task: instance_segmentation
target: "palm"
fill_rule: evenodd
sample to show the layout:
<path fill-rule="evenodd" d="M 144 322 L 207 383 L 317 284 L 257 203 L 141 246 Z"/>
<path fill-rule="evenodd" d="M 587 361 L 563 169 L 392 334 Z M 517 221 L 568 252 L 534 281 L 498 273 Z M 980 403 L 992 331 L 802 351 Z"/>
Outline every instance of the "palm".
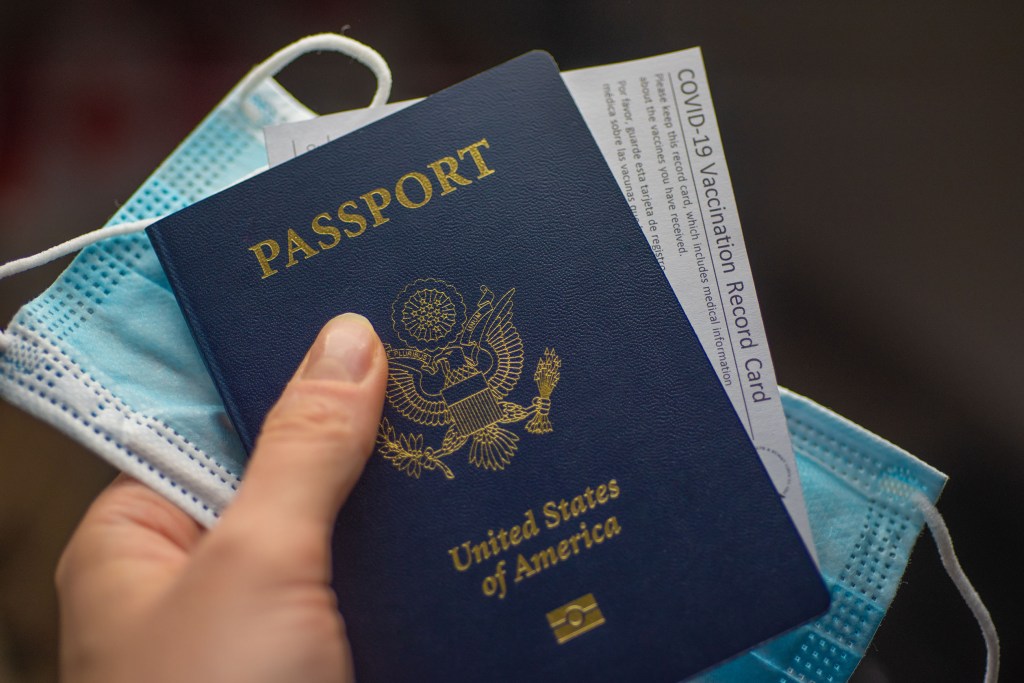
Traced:
<path fill-rule="evenodd" d="M 215 528 L 207 532 L 165 499 L 132 479 L 121 477 L 94 503 L 67 547 L 56 575 L 62 615 L 62 663 L 65 683 L 214 681 L 218 683 L 345 682 L 353 679 L 350 649 L 330 585 L 330 536 L 337 514 L 359 477 L 371 451 L 382 410 L 387 373 L 386 354 L 371 326 L 362 316 L 346 314 L 329 321 L 267 418 L 246 468 L 245 481 Z"/>
<path fill-rule="evenodd" d="M 65 662 L 65 670 L 74 670 L 82 681 L 119 680 L 128 673 L 136 680 L 205 680 L 250 682 L 295 680 L 335 682 L 351 680 L 350 654 L 342 622 L 322 567 L 300 562 L 320 553 L 313 547 L 304 555 L 259 557 L 260 550 L 205 531 L 185 514 L 140 483 L 122 477 L 97 501 L 85 520 L 80 546 L 96 542 L 91 551 L 103 554 L 102 561 L 91 562 L 69 551 L 59 571 L 59 582 L 73 598 L 63 602 L 65 631 L 86 632 L 94 638 L 120 646 L 132 656 L 116 662 L 124 671 L 90 669 L 86 651 L 81 653 L 83 661 Z M 69 657 L 76 658 L 75 648 L 65 648 Z M 196 613 L 205 616 L 199 623 L 193 618 Z"/>

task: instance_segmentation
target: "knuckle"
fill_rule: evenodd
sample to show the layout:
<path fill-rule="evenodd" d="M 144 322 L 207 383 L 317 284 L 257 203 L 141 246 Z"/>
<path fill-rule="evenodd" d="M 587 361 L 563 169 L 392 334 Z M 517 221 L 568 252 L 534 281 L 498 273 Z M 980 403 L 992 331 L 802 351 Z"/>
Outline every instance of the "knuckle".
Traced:
<path fill-rule="evenodd" d="M 260 574 L 266 577 L 283 577 L 294 576 L 296 571 L 312 573 L 325 565 L 328 555 L 328 540 L 320 528 L 299 524 L 291 524 L 278 528 L 249 528 L 239 526 L 232 529 L 224 528 L 223 533 L 219 533 L 210 545 L 208 558 L 216 567 L 245 567 L 247 572 Z"/>

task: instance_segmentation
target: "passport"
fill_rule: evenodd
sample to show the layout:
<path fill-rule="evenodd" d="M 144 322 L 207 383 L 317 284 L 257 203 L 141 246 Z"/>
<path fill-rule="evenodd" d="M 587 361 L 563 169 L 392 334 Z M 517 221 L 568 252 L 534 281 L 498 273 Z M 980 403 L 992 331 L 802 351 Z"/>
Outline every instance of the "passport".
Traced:
<path fill-rule="evenodd" d="M 242 444 L 250 451 L 264 418 L 325 322 L 342 311 L 359 311 L 375 325 L 389 356 L 385 409 L 372 458 L 336 523 L 333 583 L 351 640 L 357 678 L 369 681 L 648 680 L 678 682 L 823 613 L 829 595 L 686 317 L 548 54 L 532 52 L 188 207 L 148 228 L 148 233 Z"/>

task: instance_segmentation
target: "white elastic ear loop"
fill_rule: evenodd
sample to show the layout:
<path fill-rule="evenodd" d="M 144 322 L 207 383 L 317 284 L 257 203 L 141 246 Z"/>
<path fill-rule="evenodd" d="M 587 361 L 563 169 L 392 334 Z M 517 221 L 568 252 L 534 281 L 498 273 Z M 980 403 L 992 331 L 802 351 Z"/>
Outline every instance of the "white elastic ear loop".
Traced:
<path fill-rule="evenodd" d="M 154 223 L 170 214 L 164 214 L 156 217 L 121 223 L 100 228 L 84 234 L 36 254 L 11 261 L 0 266 L 0 280 L 32 269 L 77 252 L 95 243 L 108 238 L 141 232 Z M 12 342 L 9 335 L 0 330 L 0 354 L 6 351 Z M 235 181 L 235 185 L 260 173 L 264 169 L 258 169 Z"/>
<path fill-rule="evenodd" d="M 316 51 L 334 51 L 350 56 L 364 65 L 372 71 L 377 81 L 377 88 L 370 105 L 374 107 L 385 104 L 389 97 L 392 84 L 392 76 L 387 63 L 380 54 L 365 44 L 339 34 L 325 33 L 305 37 L 283 48 L 254 68 L 243 78 L 236 92 L 244 112 L 253 120 L 259 120 L 260 115 L 258 110 L 249 98 L 256 86 L 267 78 L 272 77 L 301 55 Z"/>
<path fill-rule="evenodd" d="M 158 220 L 162 217 L 127 222 L 101 228 L 84 234 L 31 256 L 19 259 L 0 265 L 0 280 L 5 278 L 40 266 L 67 255 L 77 252 L 94 243 L 106 238 L 139 232 Z"/>
<path fill-rule="evenodd" d="M 371 48 L 357 41 L 338 34 L 318 34 L 303 38 L 283 48 L 255 67 L 243 78 L 234 92 L 247 116 L 255 120 L 259 120 L 259 113 L 249 96 L 262 81 L 273 76 L 298 57 L 309 52 L 325 50 L 341 52 L 352 57 L 369 68 L 377 78 L 377 88 L 369 107 L 375 107 L 386 103 L 390 95 L 392 79 L 389 67 L 381 55 Z M 79 236 L 37 254 L 0 265 L 0 280 L 13 275 L 32 269 L 81 250 L 90 245 L 106 238 L 139 232 L 165 216 L 107 226 Z M 11 337 L 0 330 L 0 353 L 6 352 L 12 342 Z M 259 169 L 235 182 L 241 182 L 264 170 Z"/>
<path fill-rule="evenodd" d="M 102 228 L 84 234 L 31 256 L 19 259 L 0 265 L 0 280 L 5 278 L 40 266 L 62 257 L 76 252 L 94 243 L 106 238 L 139 232 L 160 218 L 153 218 L 138 221 L 128 222 Z M 0 329 L 0 354 L 8 349 L 12 342 L 9 336 Z"/>
<path fill-rule="evenodd" d="M 987 653 L 985 683 L 995 683 L 998 678 L 1000 651 L 998 635 L 990 614 L 961 567 L 954 551 L 950 534 L 942 516 L 931 502 L 919 492 L 915 492 L 911 498 L 921 512 L 937 546 L 943 566 L 978 622 L 984 638 Z"/>
<path fill-rule="evenodd" d="M 108 238 L 141 232 L 149 226 L 170 214 L 163 214 L 158 216 L 103 227 L 81 235 L 58 245 L 54 246 L 34 255 L 14 260 L 0 266 L 0 280 L 35 268 L 60 258 L 77 252 L 95 243 Z M 258 169 L 231 183 L 238 184 L 262 172 L 265 169 Z M 0 332 L 0 352 L 4 349 L 2 332 Z"/>

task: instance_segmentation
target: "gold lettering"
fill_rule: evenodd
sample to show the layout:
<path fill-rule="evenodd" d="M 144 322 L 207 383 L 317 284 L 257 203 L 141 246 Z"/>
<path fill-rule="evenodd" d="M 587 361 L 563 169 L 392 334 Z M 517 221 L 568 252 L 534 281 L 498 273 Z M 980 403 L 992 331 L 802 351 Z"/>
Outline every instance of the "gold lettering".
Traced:
<path fill-rule="evenodd" d="M 454 158 L 449 155 L 427 165 L 434 171 L 442 190 L 442 196 L 450 193 L 458 189 L 452 185 L 451 181 L 463 186 L 471 184 L 473 182 L 457 173 L 458 163 Z M 447 166 L 448 170 L 443 170 L 441 166 Z"/>
<path fill-rule="evenodd" d="M 620 491 L 617 481 L 613 478 L 608 484 L 610 496 L 611 499 L 615 499 L 619 497 Z"/>
<path fill-rule="evenodd" d="M 598 486 L 596 492 L 597 500 L 599 504 L 605 504 L 608 500 L 608 489 L 606 485 L 603 484 Z"/>
<path fill-rule="evenodd" d="M 519 554 L 517 558 L 517 569 L 514 581 L 515 583 L 519 583 L 522 579 L 531 577 L 535 572 L 533 568 L 522 554 Z"/>
<path fill-rule="evenodd" d="M 571 502 L 571 508 L 570 508 L 572 517 L 577 517 L 586 513 L 588 509 L 586 502 L 582 496 L 575 496 Z"/>
<path fill-rule="evenodd" d="M 579 549 L 578 544 L 583 535 L 580 534 L 575 534 L 569 538 L 569 542 L 571 543 L 573 550 L 574 555 L 579 553 Z"/>
<path fill-rule="evenodd" d="M 538 553 L 534 554 L 531 558 L 535 572 L 541 571 L 557 564 L 558 560 L 554 547 L 549 547 Z"/>
<path fill-rule="evenodd" d="M 326 243 L 322 240 L 318 241 L 318 244 L 322 250 L 328 250 L 338 245 L 341 238 L 341 234 L 338 228 L 330 224 L 323 224 L 322 221 L 331 221 L 331 216 L 327 213 L 320 213 L 312 220 L 312 229 L 317 234 L 331 237 L 331 241 Z"/>
<path fill-rule="evenodd" d="M 342 233 L 350 239 L 363 235 L 372 222 L 372 228 L 382 225 L 391 219 L 384 214 L 394 197 L 402 207 L 415 209 L 426 205 L 433 198 L 433 185 L 429 173 L 411 171 L 401 176 L 394 186 L 394 196 L 386 187 L 379 187 L 358 196 L 369 212 L 369 219 L 362 211 L 358 200 L 348 200 L 338 205 L 337 218 L 344 226 L 336 226 L 329 212 L 317 213 L 310 222 L 312 233 L 323 238 L 311 243 L 293 229 L 288 229 L 286 234 L 287 268 L 320 253 L 312 244 L 324 251 L 335 248 L 341 241 Z M 456 156 L 443 156 L 427 165 L 439 184 L 442 196 L 451 193 L 460 187 L 469 185 L 474 182 L 459 171 L 459 163 L 472 158 L 479 180 L 496 172 L 483 157 L 483 150 L 491 147 L 486 137 L 481 139 L 456 151 Z M 283 252 L 279 240 L 267 239 L 247 248 L 256 258 L 261 270 L 261 278 L 266 278 L 279 272 L 271 263 Z M 419 185 L 422 195 L 421 200 L 410 196 L 407 190 L 410 179 Z M 545 509 L 545 525 L 551 528 L 560 522 Z M 590 508 L 595 507 L 592 489 L 587 489 L 586 498 Z M 530 538 L 532 530 L 530 526 L 524 526 L 521 538 Z M 498 536 L 495 542 L 505 550 L 506 540 Z M 562 501 L 562 518 L 568 519 L 566 503 Z M 536 529 L 536 521 L 530 522 Z"/>
<path fill-rule="evenodd" d="M 617 518 L 613 516 L 603 521 L 589 526 L 583 522 L 579 523 L 579 531 L 532 555 L 528 558 L 521 553 L 517 555 L 514 582 L 517 583 L 565 561 L 587 549 L 600 545 L 622 532 Z M 500 568 L 494 579 L 499 582 L 502 578 Z M 450 551 L 454 557 L 458 550 L 457 548 Z M 469 548 L 468 542 L 463 546 Z M 469 565 L 469 554 L 466 559 Z"/>
<path fill-rule="evenodd" d="M 308 241 L 298 232 L 289 228 L 286 234 L 286 246 L 283 250 L 278 239 L 266 239 L 247 248 L 257 259 L 263 280 L 279 272 L 272 264 L 286 249 L 287 253 L 286 268 L 320 253 L 316 247 L 324 251 L 332 249 L 340 244 L 343 232 L 348 239 L 362 236 L 369 227 L 378 227 L 391 219 L 384 214 L 394 198 L 403 208 L 416 209 L 425 206 L 433 198 L 433 181 L 428 173 L 411 171 L 399 177 L 392 190 L 382 186 L 360 195 L 358 200 L 348 200 L 338 205 L 336 218 L 342 225 L 336 225 L 329 211 L 318 213 L 311 219 L 310 229 L 318 238 Z M 483 150 L 491 147 L 486 137 L 457 150 L 455 155 L 443 156 L 427 165 L 440 186 L 441 195 L 450 194 L 460 187 L 474 183 L 465 173 L 467 160 L 472 159 L 478 180 L 496 173 L 483 157 Z M 536 523 L 532 518 L 519 532 L 522 539 L 529 538 L 537 532 Z M 503 529 L 496 536 L 490 547 L 506 549 L 507 540 L 499 534 L 506 534 Z M 545 510 L 545 524 L 549 527 L 556 526 L 559 521 Z M 411 197 L 408 191 L 410 180 L 419 185 L 422 198 L 414 190 Z M 588 489 L 585 495 L 591 509 L 595 506 L 592 489 Z M 566 503 L 562 501 L 562 518 L 568 519 Z M 459 162 L 463 163 L 463 173 L 459 172 Z M 369 213 L 362 212 L 363 204 Z"/>
<path fill-rule="evenodd" d="M 560 517 L 556 505 L 553 501 L 546 502 L 542 509 L 546 519 L 545 526 L 550 529 L 556 528 L 560 523 Z"/>
<path fill-rule="evenodd" d="M 345 223 L 358 225 L 359 229 L 355 231 L 344 229 L 345 234 L 350 238 L 360 237 L 366 229 L 367 225 L 366 219 L 361 214 L 355 213 L 349 213 L 344 210 L 348 208 L 358 208 L 357 202 L 349 200 L 339 206 L 338 211 L 338 216 L 339 220 Z"/>
<path fill-rule="evenodd" d="M 606 537 L 610 538 L 620 534 L 621 528 L 616 517 L 612 516 L 605 522 L 604 531 Z"/>
<path fill-rule="evenodd" d="M 493 530 L 488 530 L 488 541 L 492 555 L 498 555 L 501 551 L 499 548 L 498 540 L 495 536 Z"/>
<path fill-rule="evenodd" d="M 304 240 L 292 229 L 288 229 L 287 236 L 287 250 L 288 260 L 285 267 L 291 267 L 299 262 L 295 259 L 296 252 L 301 252 L 304 256 L 305 260 L 319 253 Z"/>
<path fill-rule="evenodd" d="M 415 209 L 421 207 L 429 202 L 432 196 L 432 184 L 427 176 L 419 172 L 413 171 L 401 177 L 397 182 L 395 188 L 395 195 L 402 206 L 411 209 Z M 415 179 L 421 187 L 424 195 L 422 201 L 416 203 L 410 200 L 407 195 L 404 186 L 405 181 L 411 178 Z"/>
<path fill-rule="evenodd" d="M 382 210 L 391 204 L 391 194 L 386 188 L 378 188 L 359 196 L 366 204 L 374 219 L 373 228 L 389 221 L 391 219 L 383 217 Z M 373 197 L 379 197 L 379 202 L 374 200 Z"/>
<path fill-rule="evenodd" d="M 267 239 L 248 248 L 256 257 L 262 270 L 262 280 L 280 271 L 272 269 L 270 265 L 270 261 L 277 257 L 280 252 L 279 244 L 274 239 Z M 264 247 L 268 250 L 264 253 Z"/>
<path fill-rule="evenodd" d="M 581 534 L 584 540 L 586 547 L 589 549 L 593 544 L 591 537 L 585 523 L 581 522 L 580 524 Z"/>
<path fill-rule="evenodd" d="M 530 510 L 525 513 L 526 520 L 522 526 L 523 530 L 523 539 L 529 539 L 540 533 L 540 531 L 534 517 L 533 511 Z"/>
<path fill-rule="evenodd" d="M 489 143 L 485 137 L 479 141 L 457 151 L 459 160 L 462 160 L 467 152 L 468 152 L 476 165 L 479 174 L 476 178 L 481 179 L 496 172 L 492 169 L 487 167 L 479 150 L 481 146 L 489 149 Z"/>
<path fill-rule="evenodd" d="M 455 569 L 460 572 L 465 571 L 471 567 L 472 565 L 469 548 L 471 544 L 467 541 L 460 546 L 456 546 L 448 551 L 452 558 Z M 465 549 L 465 560 L 462 560 L 460 554 L 460 549 Z"/>
<path fill-rule="evenodd" d="M 475 562 L 479 564 L 490 558 L 491 554 L 487 542 L 485 541 L 472 546 L 472 554 Z"/>

